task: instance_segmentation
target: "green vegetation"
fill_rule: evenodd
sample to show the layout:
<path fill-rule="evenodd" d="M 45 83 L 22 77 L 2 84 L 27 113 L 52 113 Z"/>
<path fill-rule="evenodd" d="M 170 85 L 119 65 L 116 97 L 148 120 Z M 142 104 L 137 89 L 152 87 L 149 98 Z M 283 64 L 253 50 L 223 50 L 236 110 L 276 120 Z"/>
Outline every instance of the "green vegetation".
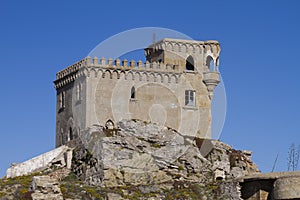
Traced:
<path fill-rule="evenodd" d="M 115 187 L 104 188 L 100 187 L 86 185 L 82 180 L 81 182 L 74 173 L 71 173 L 60 182 L 60 188 L 63 195 L 64 199 L 70 198 L 71 199 L 96 199 L 94 200 L 106 199 L 108 194 L 112 193 L 120 195 L 122 198 L 132 200 L 147 199 L 154 197 L 173 200 L 174 199 L 202 199 L 203 195 L 208 199 L 222 199 L 222 195 L 220 192 L 219 182 L 214 182 L 204 185 L 182 181 L 176 181 L 173 183 L 168 183 L 173 185 L 173 189 L 159 189 L 160 187 L 156 185 L 144 185 L 136 186 L 130 185 Z M 25 176 L 0 180 L 0 198 L 8 195 L 13 197 L 13 199 L 31 199 L 32 192 L 28 190 L 31 184 L 33 175 Z M 178 170 L 183 170 L 183 166 L 179 165 Z M 124 175 L 124 170 L 120 170 L 120 173 Z M 177 178 L 180 178 L 180 174 L 177 174 Z M 9 190 L 12 188 L 16 188 L 11 191 Z"/>
<path fill-rule="evenodd" d="M 0 187 L 3 188 L 7 186 L 11 186 L 17 184 L 19 184 L 24 187 L 28 187 L 31 183 L 32 181 L 32 177 L 35 175 L 33 174 L 34 175 L 19 176 L 19 177 L 3 179 L 0 182 Z"/>
<path fill-rule="evenodd" d="M 7 193 L 3 192 L 0 192 L 0 197 L 4 197 Z"/>
<path fill-rule="evenodd" d="M 181 165 L 183 162 L 184 161 L 180 158 L 178 158 L 177 160 Z"/>
<path fill-rule="evenodd" d="M 12 196 L 15 199 L 23 199 L 21 200 L 31 199 L 31 191 L 29 191 L 29 187 L 31 186 L 33 176 L 37 175 L 37 173 L 29 175 L 16 177 L 14 178 L 6 178 L 0 179 L 0 197 L 8 196 Z"/>
<path fill-rule="evenodd" d="M 78 179 L 74 173 L 71 173 L 61 181 L 60 188 L 64 198 L 73 198 L 82 191 L 85 189 L 81 186 L 83 186 L 83 182 L 82 182 Z"/>
<path fill-rule="evenodd" d="M 62 181 L 61 188 L 62 193 L 64 198 L 95 199 L 105 199 L 109 193 L 119 194 L 122 198 L 130 200 L 148 199 L 151 197 L 157 197 L 169 200 L 178 199 L 192 199 L 198 200 L 205 196 L 209 199 L 222 199 L 220 192 L 219 185 L 221 183 L 215 182 L 205 185 L 201 185 L 196 183 L 192 183 L 179 181 L 175 182 L 172 189 L 167 189 L 163 190 L 151 185 L 139 186 L 135 186 L 129 185 L 116 187 L 104 188 L 98 187 L 88 186 L 83 183 L 76 178 L 75 174 L 72 173 Z"/>
<path fill-rule="evenodd" d="M 151 143 L 150 145 L 152 146 L 150 147 L 159 148 L 162 146 L 160 144 L 156 143 Z"/>
<path fill-rule="evenodd" d="M 220 191 L 218 183 L 214 182 L 211 183 L 206 185 L 200 185 L 196 183 L 189 183 L 177 182 L 174 189 L 164 191 L 165 197 L 166 200 L 181 199 L 191 199 L 195 200 L 202 199 L 206 195 L 206 199 L 217 200 L 222 199 L 226 199 L 226 197 L 223 197 L 220 193 Z M 188 184 L 188 187 L 184 187 L 185 184 Z"/>
<path fill-rule="evenodd" d="M 87 194 L 88 194 L 92 197 L 96 198 L 97 199 L 102 199 L 103 196 L 100 195 L 98 191 L 94 188 L 92 187 L 87 186 L 84 188 Z"/>

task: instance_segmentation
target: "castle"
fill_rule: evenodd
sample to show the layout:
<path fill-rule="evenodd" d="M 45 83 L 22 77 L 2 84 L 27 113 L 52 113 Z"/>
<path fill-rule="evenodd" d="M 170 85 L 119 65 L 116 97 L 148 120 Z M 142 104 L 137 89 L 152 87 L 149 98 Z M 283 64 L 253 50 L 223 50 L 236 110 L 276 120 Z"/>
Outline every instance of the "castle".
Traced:
<path fill-rule="evenodd" d="M 100 59 L 87 57 L 57 73 L 55 84 L 57 92 L 56 144 L 57 148 L 21 163 L 13 164 L 7 169 L 6 178 L 12 178 L 37 172 L 49 173 L 45 175 L 33 175 L 32 192 L 32 199 L 64 199 L 55 179 L 59 179 L 71 170 L 81 180 L 90 185 L 112 188 L 127 185 L 148 185 L 158 187 L 162 184 L 164 193 L 167 183 L 172 184 L 167 187 L 186 187 L 184 183 L 209 183 L 212 178 L 222 184 L 223 191 L 213 190 L 219 194 L 226 193 L 232 199 L 258 199 L 262 200 L 273 199 L 300 199 L 300 172 L 280 172 L 260 174 L 256 165 L 250 160 L 251 152 L 235 150 L 231 146 L 216 140 L 211 140 L 211 106 L 214 89 L 220 81 L 218 69 L 219 64 L 220 44 L 216 41 L 199 41 L 172 39 L 164 39 L 149 46 L 145 49 L 146 63 L 116 59 Z M 88 136 L 84 138 L 87 143 L 81 144 L 77 137 Z M 192 143 L 189 136 L 198 136 Z M 8 190 L 1 188 L 0 193 L 6 194 Z M 197 189 L 203 196 L 208 195 Z M 114 138 L 109 133 L 117 133 Z M 15 186 L 16 191 L 20 191 L 19 186 Z M 140 193 L 145 196 L 145 191 Z"/>
<path fill-rule="evenodd" d="M 108 59 L 87 57 L 57 73 L 54 83 L 57 92 L 56 109 L 56 146 L 58 147 L 67 143 L 80 136 L 80 132 L 93 125 L 101 125 L 114 130 L 116 122 L 122 119 L 138 119 L 147 122 L 154 122 L 174 129 L 185 135 L 190 135 L 205 138 L 211 138 L 211 105 L 214 89 L 220 81 L 218 69 L 219 64 L 220 44 L 216 41 L 202 41 L 173 39 L 165 38 L 145 48 L 146 62 L 130 60 Z"/>

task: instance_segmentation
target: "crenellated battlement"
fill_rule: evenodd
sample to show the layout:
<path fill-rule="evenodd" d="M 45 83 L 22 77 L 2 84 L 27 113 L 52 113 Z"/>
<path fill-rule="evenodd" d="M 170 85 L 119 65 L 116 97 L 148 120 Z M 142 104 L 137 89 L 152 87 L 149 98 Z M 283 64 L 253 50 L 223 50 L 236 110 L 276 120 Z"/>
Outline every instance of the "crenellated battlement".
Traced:
<path fill-rule="evenodd" d="M 118 59 L 114 60 L 110 57 L 107 61 L 105 58 L 98 59 L 97 57 L 91 58 L 92 57 L 88 57 L 86 58 L 85 59 L 85 65 L 88 67 L 102 67 L 111 69 L 130 70 L 152 71 L 163 72 L 176 72 L 175 68 L 172 68 L 174 67 L 170 65 L 166 65 L 163 63 L 153 62 L 151 63 L 147 61 L 144 63 L 140 60 L 137 61 L 133 60 L 128 61 L 127 59 L 122 60 Z"/>
<path fill-rule="evenodd" d="M 172 74 L 181 74 L 176 67 L 170 65 L 166 65 L 163 63 L 153 62 L 151 63 L 147 61 L 144 64 L 141 60 L 137 61 L 133 60 L 128 61 L 127 59 L 122 60 L 118 59 L 114 60 L 111 58 L 107 59 L 103 58 L 100 59 L 96 57 L 92 58 L 89 56 L 77 62 L 56 74 L 56 79 L 55 84 L 57 89 L 58 88 L 74 80 L 84 74 L 84 75 L 89 76 L 91 71 L 95 71 L 95 74 L 99 74 L 99 72 L 102 72 L 102 77 L 106 76 L 104 75 L 106 70 L 112 78 L 112 71 L 119 71 L 117 77 L 118 79 L 122 71 L 125 75 L 126 79 L 129 71 L 136 71 L 148 73 Z M 147 74 L 147 81 L 149 79 Z"/>
<path fill-rule="evenodd" d="M 165 65 L 164 63 L 153 62 L 151 63 L 147 61 L 144 64 L 141 60 L 137 61 L 133 60 L 128 61 L 127 59 L 122 60 L 118 59 L 114 60 L 111 58 L 107 59 L 103 58 L 100 59 L 96 57 L 92 58 L 91 57 L 87 57 L 83 59 L 70 66 L 63 70 L 58 72 L 56 75 L 56 79 L 60 79 L 66 76 L 78 71 L 80 68 L 85 67 L 97 67 L 110 69 L 129 70 L 151 71 L 164 72 L 176 72 L 176 70 L 173 66 L 169 65 Z"/>
<path fill-rule="evenodd" d="M 86 59 L 85 58 L 77 62 L 72 65 L 71 65 L 64 69 L 56 73 L 56 80 L 60 79 L 69 75 L 77 72 L 84 64 Z"/>
<path fill-rule="evenodd" d="M 173 39 L 165 38 L 151 45 L 147 48 L 146 47 L 145 52 L 146 56 L 149 56 L 152 52 L 150 51 L 155 51 L 160 50 L 172 52 L 178 52 L 190 54 L 213 54 L 216 58 L 220 52 L 220 46 L 219 42 L 214 40 L 202 41 L 191 40 Z"/>
<path fill-rule="evenodd" d="M 128 60 L 126 59 L 122 60 L 118 59 L 114 60 L 111 58 L 107 59 L 94 57 L 94 58 L 89 57 L 89 56 L 81 60 L 61 71 L 56 74 L 56 81 L 62 79 L 66 79 L 71 80 L 75 78 L 75 74 L 81 69 L 86 67 L 88 74 L 95 67 L 97 72 L 100 69 L 116 70 L 121 71 L 129 71 L 129 70 L 150 72 L 177 73 L 183 73 L 182 67 L 177 67 L 186 64 L 184 59 L 181 63 L 176 57 L 176 63 L 170 55 L 167 56 L 165 55 L 158 56 L 155 52 L 159 50 L 169 52 L 173 52 L 180 57 L 185 57 L 185 54 L 190 55 L 196 56 L 203 55 L 203 56 L 198 57 L 205 60 L 201 61 L 207 66 L 209 66 L 209 62 L 212 60 L 215 66 L 215 71 L 219 71 L 217 69 L 219 62 L 220 44 L 216 41 L 212 40 L 202 41 L 175 39 L 165 38 L 147 47 L 145 50 L 146 60 L 148 60 L 144 63 L 140 60 Z M 158 59 L 153 59 L 155 55 Z M 195 72 L 197 73 L 197 69 Z"/>

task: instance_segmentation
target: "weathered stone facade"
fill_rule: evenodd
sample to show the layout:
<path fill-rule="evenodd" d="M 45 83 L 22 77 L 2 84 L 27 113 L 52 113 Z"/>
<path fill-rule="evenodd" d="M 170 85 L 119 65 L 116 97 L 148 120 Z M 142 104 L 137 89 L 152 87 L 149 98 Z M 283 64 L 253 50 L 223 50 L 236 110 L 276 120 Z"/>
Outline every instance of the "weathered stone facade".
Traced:
<path fill-rule="evenodd" d="M 149 122 L 154 122 L 174 129 L 185 135 L 207 138 L 211 138 L 211 103 L 215 86 L 220 82 L 218 69 L 219 63 L 220 44 L 216 41 L 201 41 L 170 39 L 164 39 L 151 45 L 145 49 L 146 63 L 125 60 L 101 59 L 87 57 L 63 70 L 57 73 L 55 84 L 57 92 L 56 147 L 65 144 L 79 136 L 82 131 L 96 124 L 113 128 L 116 122 L 125 119 L 138 119 Z"/>

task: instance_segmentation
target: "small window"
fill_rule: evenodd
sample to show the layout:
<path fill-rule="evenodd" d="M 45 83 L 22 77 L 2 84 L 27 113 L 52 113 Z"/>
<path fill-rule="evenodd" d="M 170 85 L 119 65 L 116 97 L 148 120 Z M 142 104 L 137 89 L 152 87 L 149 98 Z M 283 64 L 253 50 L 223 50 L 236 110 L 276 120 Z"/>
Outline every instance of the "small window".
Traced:
<path fill-rule="evenodd" d="M 185 93 L 185 105 L 188 106 L 195 106 L 195 91 L 191 90 L 186 90 Z"/>
<path fill-rule="evenodd" d="M 215 67 L 213 58 L 210 56 L 208 56 L 206 60 L 206 64 L 210 72 L 211 71 L 215 71 Z"/>
<path fill-rule="evenodd" d="M 72 127 L 69 127 L 69 131 L 68 140 L 69 141 L 73 140 L 73 132 Z"/>
<path fill-rule="evenodd" d="M 114 124 L 112 120 L 108 120 L 105 125 L 105 128 L 111 130 L 115 129 L 114 128 Z"/>
<path fill-rule="evenodd" d="M 61 109 L 65 107 L 65 93 L 63 90 L 59 95 L 59 105 Z"/>
<path fill-rule="evenodd" d="M 131 99 L 135 99 L 136 98 L 135 93 L 135 88 L 134 85 L 131 89 Z"/>
<path fill-rule="evenodd" d="M 82 87 L 81 83 L 78 83 L 77 87 L 76 88 L 76 95 L 77 101 L 80 101 L 82 96 Z"/>
<path fill-rule="evenodd" d="M 194 60 L 192 56 L 189 56 L 186 60 L 186 70 L 193 71 L 194 71 Z"/>

